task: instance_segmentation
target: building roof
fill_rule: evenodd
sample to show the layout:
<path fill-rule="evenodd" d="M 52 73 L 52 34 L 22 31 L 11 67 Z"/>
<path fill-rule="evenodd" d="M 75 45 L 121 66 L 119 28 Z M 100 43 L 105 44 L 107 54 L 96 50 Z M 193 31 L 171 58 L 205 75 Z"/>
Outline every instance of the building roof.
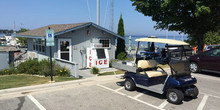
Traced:
<path fill-rule="evenodd" d="M 66 24 L 55 24 L 46 26 L 32 30 L 21 33 L 19 33 L 15 36 L 20 37 L 35 38 L 44 38 L 45 36 L 45 30 L 49 28 L 47 27 L 49 27 L 54 30 L 54 36 L 55 36 L 68 32 L 82 28 L 87 26 L 91 26 L 91 25 L 100 29 L 117 37 L 124 39 L 124 38 L 111 31 L 104 28 L 91 22 L 86 22 L 88 23 L 82 23 Z"/>
<path fill-rule="evenodd" d="M 20 50 L 15 47 L 11 46 L 0 46 L 0 52 L 5 52 L 14 51 L 18 51 Z"/>

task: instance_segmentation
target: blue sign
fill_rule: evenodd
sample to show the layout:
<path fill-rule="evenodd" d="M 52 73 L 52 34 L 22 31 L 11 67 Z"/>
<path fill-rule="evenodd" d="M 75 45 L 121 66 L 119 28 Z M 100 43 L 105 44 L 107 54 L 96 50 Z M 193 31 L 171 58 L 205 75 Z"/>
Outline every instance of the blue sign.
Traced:
<path fill-rule="evenodd" d="M 52 38 L 52 34 L 48 34 L 48 38 Z"/>
<path fill-rule="evenodd" d="M 47 29 L 46 32 L 46 46 L 54 46 L 54 30 L 50 29 Z"/>

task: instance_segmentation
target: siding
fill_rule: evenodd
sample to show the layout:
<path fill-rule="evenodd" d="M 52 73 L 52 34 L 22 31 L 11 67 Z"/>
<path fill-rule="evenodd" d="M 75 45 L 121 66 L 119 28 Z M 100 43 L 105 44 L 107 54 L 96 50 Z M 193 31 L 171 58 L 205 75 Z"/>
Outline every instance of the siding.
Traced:
<path fill-rule="evenodd" d="M 0 66 L 0 70 L 4 69 L 9 68 L 9 53 L 7 52 L 0 52 L 0 57 L 1 61 Z"/>

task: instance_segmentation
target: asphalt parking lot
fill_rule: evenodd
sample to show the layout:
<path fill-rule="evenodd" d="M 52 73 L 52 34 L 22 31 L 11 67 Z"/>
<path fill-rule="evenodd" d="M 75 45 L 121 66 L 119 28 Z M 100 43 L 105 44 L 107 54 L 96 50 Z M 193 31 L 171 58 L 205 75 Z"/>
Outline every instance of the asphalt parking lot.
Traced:
<path fill-rule="evenodd" d="M 0 97 L 0 108 L 3 110 L 64 110 L 104 110 L 102 109 L 109 110 L 142 110 L 144 109 L 155 110 L 159 109 L 160 110 L 164 109 L 169 110 L 219 110 L 220 106 L 220 90 L 219 86 L 220 82 L 220 78 L 216 76 L 213 76 L 205 74 L 193 74 L 197 79 L 198 81 L 197 85 L 199 89 L 200 93 L 196 99 L 185 98 L 182 104 L 178 105 L 171 104 L 167 102 L 165 96 L 161 95 L 141 89 L 137 89 L 136 91 L 126 91 L 123 86 L 123 79 L 116 79 L 109 82 L 98 82 L 90 85 L 86 85 L 86 83 L 89 84 L 89 81 L 84 84 L 82 83 L 76 87 L 69 87 L 61 89 L 57 89 L 31 93 L 26 93 L 25 95 L 17 97 L 2 98 Z"/>

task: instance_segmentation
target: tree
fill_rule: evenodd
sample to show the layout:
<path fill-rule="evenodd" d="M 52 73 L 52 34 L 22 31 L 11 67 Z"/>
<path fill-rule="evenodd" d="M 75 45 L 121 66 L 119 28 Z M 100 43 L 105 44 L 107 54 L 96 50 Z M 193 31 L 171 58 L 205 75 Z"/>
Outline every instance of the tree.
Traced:
<path fill-rule="evenodd" d="M 17 37 L 18 39 L 18 41 L 21 45 L 22 46 L 26 47 L 27 45 L 27 38 L 23 37 Z M 20 33 L 25 32 L 30 30 L 28 29 L 22 28 L 17 32 Z"/>
<path fill-rule="evenodd" d="M 146 16 L 151 16 L 153 21 L 156 21 L 156 25 L 155 28 L 164 30 L 163 29 L 171 31 L 179 31 L 183 33 L 188 34 L 196 41 L 197 41 L 198 48 L 200 52 L 203 50 L 205 34 L 210 31 L 215 31 L 219 27 L 220 19 L 220 14 L 219 7 L 220 3 L 219 0 L 130 0 L 134 3 L 131 5 L 136 6 L 137 11 L 142 13 Z"/>
<path fill-rule="evenodd" d="M 0 30 L 0 33 L 8 34 L 13 33 L 13 30 L 9 30 L 5 29 L 4 30 Z"/>
<path fill-rule="evenodd" d="M 205 40 L 204 38 L 205 44 L 209 45 L 220 44 L 220 30 L 216 32 L 209 32 L 205 34 Z"/>
<path fill-rule="evenodd" d="M 120 38 L 118 38 L 117 41 L 116 58 L 122 60 L 124 60 L 122 59 L 126 57 L 125 44 L 125 40 Z M 121 13 L 119 21 L 118 26 L 117 34 L 123 37 L 124 37 L 124 27 L 122 15 Z M 124 56 L 121 56 L 122 55 Z"/>
<path fill-rule="evenodd" d="M 220 44 L 220 30 L 216 32 L 209 31 L 211 32 L 207 32 L 204 36 L 204 44 L 209 45 L 211 45 Z M 190 44 L 192 46 L 197 46 L 198 43 L 195 38 L 190 35 L 186 37 L 188 38 L 188 39 L 184 41 Z"/>

